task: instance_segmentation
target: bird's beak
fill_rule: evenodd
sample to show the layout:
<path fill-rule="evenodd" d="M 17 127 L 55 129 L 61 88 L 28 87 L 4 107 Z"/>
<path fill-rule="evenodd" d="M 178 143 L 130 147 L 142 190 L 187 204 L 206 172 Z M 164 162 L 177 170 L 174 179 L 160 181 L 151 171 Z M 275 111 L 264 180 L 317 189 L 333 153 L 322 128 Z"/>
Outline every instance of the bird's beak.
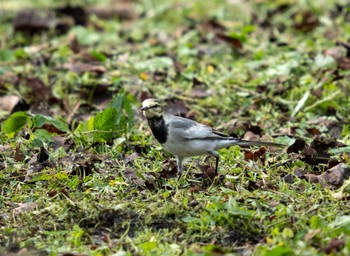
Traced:
<path fill-rule="evenodd" d="M 147 107 L 143 107 L 139 110 L 144 111 L 148 109 Z"/>

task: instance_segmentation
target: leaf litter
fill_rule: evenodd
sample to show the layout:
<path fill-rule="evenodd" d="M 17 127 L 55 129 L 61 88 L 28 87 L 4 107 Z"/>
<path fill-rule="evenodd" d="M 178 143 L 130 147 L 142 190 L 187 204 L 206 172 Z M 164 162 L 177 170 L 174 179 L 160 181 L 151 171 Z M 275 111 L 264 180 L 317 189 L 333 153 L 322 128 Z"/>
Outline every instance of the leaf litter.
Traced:
<path fill-rule="evenodd" d="M 8 213 L 17 209 L 15 219 L 25 227 L 19 231 L 16 223 L 0 214 L 0 222 L 7 226 L 0 238 L 7 239 L 18 231 L 23 242 L 38 245 L 56 238 L 65 240 L 64 254 L 75 254 L 75 250 L 116 252 L 120 250 L 143 254 L 168 251 L 176 247 L 187 253 L 258 253 L 262 255 L 292 251 L 303 253 L 294 240 L 304 234 L 311 234 L 301 242 L 308 252 L 329 253 L 344 250 L 347 226 L 340 227 L 343 233 L 324 227 L 319 223 L 332 221 L 331 215 L 346 215 L 346 201 L 348 197 L 349 155 L 347 148 L 349 125 L 346 95 L 349 45 L 338 38 L 324 42 L 328 12 L 322 14 L 286 3 L 249 3 L 251 25 L 223 11 L 210 16 L 211 8 L 192 9 L 182 3 L 160 5 L 158 9 L 128 0 L 109 5 L 50 7 L 49 11 L 26 10 L 18 13 L 7 26 L 13 26 L 15 34 L 4 33 L 8 51 L 0 51 L 0 58 L 7 63 L 0 66 L 0 110 L 5 112 L 0 118 L 12 120 L 12 125 L 2 125 L 0 156 L 1 182 L 4 186 L 0 200 L 0 207 Z M 223 150 L 219 177 L 215 177 L 214 169 L 210 159 L 199 159 L 187 171 L 187 178 L 176 185 L 177 170 L 175 161 L 164 157 L 151 139 L 143 135 L 145 124 L 135 127 L 132 122 L 141 123 L 137 103 L 152 96 L 164 99 L 170 113 L 187 117 L 209 124 L 236 137 L 247 139 L 270 139 L 267 134 L 289 147 L 278 154 L 267 148 Z M 54 205 L 46 210 L 49 222 L 34 218 L 30 223 L 24 218 L 40 206 Z M 323 198 L 317 200 L 315 182 L 325 188 Z M 305 203 L 319 207 L 315 212 L 308 208 Z M 32 234 L 39 236 L 43 230 L 40 244 Z M 51 247 L 50 251 L 62 251 L 62 247 Z M 113 95 L 125 90 L 116 101 Z M 311 227 L 322 232 L 307 233 Z M 23 250 L 19 246 L 12 250 L 17 253 Z M 59 41 L 48 39 L 60 35 Z M 69 236 L 54 232 L 68 232 Z M 338 30 L 344 29 L 337 22 Z M 24 111 L 14 116 L 8 115 Z"/>

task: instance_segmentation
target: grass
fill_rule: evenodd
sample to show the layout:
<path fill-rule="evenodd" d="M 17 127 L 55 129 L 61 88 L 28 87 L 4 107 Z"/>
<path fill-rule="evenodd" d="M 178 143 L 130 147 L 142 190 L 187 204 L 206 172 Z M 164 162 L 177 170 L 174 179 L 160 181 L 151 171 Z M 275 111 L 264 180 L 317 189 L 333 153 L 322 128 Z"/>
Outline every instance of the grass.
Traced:
<path fill-rule="evenodd" d="M 48 2 L 25 1 L 22 7 L 9 0 L 1 7 L 0 30 L 2 35 L 0 51 L 0 117 L 2 124 L 0 135 L 0 254 L 9 255 L 24 253 L 31 255 L 322 255 L 348 255 L 350 250 L 349 184 L 345 178 L 337 188 L 320 184 L 317 178 L 339 162 L 349 166 L 349 68 L 348 64 L 349 6 L 340 1 L 243 1 L 238 3 L 230 1 L 149 1 L 97 2 L 105 13 L 98 12 L 95 1 L 74 1 L 86 11 L 86 24 L 74 24 L 74 17 L 57 10 L 66 4 L 52 0 Z M 156 96 L 168 106 L 168 111 L 194 119 L 236 136 L 255 136 L 291 146 L 297 138 L 315 146 L 302 148 L 298 151 L 269 149 L 265 155 L 253 149 L 229 148 L 220 151 L 219 176 L 212 180 L 204 178 L 202 173 L 210 174 L 213 161 L 202 156 L 187 161 L 183 179 L 177 180 L 175 162 L 156 142 L 139 110 L 142 99 Z M 13 21 L 21 8 L 38 10 L 41 15 L 51 11 L 57 19 L 47 16 L 42 32 L 34 25 L 14 31 Z M 323 154 L 322 145 L 333 152 L 325 158 L 312 158 L 313 154 Z M 8 95 L 17 96 L 13 105 Z M 50 21 L 61 26 L 46 26 Z M 259 158 L 254 162 L 249 154 Z"/>

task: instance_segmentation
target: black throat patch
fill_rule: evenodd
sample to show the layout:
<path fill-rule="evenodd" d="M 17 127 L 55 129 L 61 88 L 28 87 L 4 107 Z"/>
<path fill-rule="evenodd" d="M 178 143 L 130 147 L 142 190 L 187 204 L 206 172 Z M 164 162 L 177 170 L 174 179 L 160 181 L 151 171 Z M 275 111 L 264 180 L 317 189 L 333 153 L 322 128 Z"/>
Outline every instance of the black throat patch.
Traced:
<path fill-rule="evenodd" d="M 166 142 L 168 137 L 168 127 L 165 123 L 163 116 L 159 117 L 149 118 L 148 121 L 150 127 L 154 135 L 158 142 L 162 144 Z"/>

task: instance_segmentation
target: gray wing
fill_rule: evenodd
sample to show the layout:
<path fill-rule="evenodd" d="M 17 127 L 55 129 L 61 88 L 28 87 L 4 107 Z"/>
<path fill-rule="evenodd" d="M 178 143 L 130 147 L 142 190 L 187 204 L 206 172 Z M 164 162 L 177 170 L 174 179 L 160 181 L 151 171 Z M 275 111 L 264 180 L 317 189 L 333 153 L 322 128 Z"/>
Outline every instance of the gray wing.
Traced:
<path fill-rule="evenodd" d="M 192 120 L 176 116 L 169 116 L 168 121 L 172 130 L 173 133 L 179 138 L 186 140 L 204 139 L 208 140 L 221 139 L 230 139 L 231 137 L 221 133 L 213 130 L 212 128 Z"/>

